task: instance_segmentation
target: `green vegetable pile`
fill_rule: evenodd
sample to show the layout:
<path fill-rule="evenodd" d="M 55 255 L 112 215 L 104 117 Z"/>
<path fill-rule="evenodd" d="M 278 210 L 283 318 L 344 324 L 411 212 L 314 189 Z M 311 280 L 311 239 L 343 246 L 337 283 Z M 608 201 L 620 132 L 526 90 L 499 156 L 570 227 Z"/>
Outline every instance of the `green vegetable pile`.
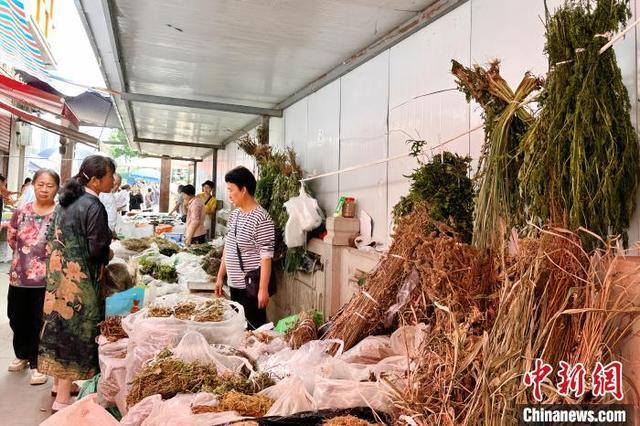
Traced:
<path fill-rule="evenodd" d="M 303 249 L 299 248 L 288 249 L 285 245 L 283 239 L 283 234 L 288 218 L 284 205 L 289 199 L 298 195 L 300 190 L 300 180 L 304 175 L 296 160 L 296 152 L 289 148 L 282 152 L 274 152 L 271 146 L 267 145 L 262 141 L 256 142 L 248 134 L 238 141 L 241 149 L 255 158 L 259 169 L 259 176 L 257 182 L 255 197 L 259 204 L 268 211 L 276 228 L 276 258 L 285 257 L 285 270 L 292 273 L 301 265 Z"/>
<path fill-rule="evenodd" d="M 395 205 L 393 210 L 394 222 L 398 223 L 399 219 L 413 211 L 413 206 L 422 201 L 427 201 L 429 205 L 429 216 L 435 221 L 444 223 L 451 227 L 461 240 L 467 242 L 471 241 L 473 225 L 473 184 L 468 175 L 471 159 L 449 152 L 445 152 L 435 155 L 429 162 L 423 162 L 419 156 L 426 141 L 408 141 L 412 143 L 411 151 L 413 157 L 417 158 L 420 166 L 407 176 L 411 181 L 409 194 L 405 196 Z M 434 227 L 426 231 L 438 231 Z"/>
<path fill-rule="evenodd" d="M 138 265 L 140 273 L 153 276 L 156 279 L 169 283 L 178 283 L 178 275 L 175 266 L 160 263 L 142 256 L 138 261 Z"/>

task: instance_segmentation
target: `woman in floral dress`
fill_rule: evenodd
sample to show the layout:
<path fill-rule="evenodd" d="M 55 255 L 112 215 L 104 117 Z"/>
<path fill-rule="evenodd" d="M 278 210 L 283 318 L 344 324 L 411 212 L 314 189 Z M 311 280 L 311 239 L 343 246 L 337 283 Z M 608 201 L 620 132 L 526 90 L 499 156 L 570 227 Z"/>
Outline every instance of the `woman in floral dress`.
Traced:
<path fill-rule="evenodd" d="M 46 244 L 45 236 L 55 205 L 54 199 L 60 184 L 60 179 L 56 171 L 41 169 L 34 175 L 35 200 L 15 210 L 8 228 L 8 242 L 14 253 L 10 273 L 10 286 L 8 292 L 8 306 L 7 310 L 11 328 L 13 332 L 13 345 L 16 358 L 9 366 L 9 371 L 16 372 L 31 367 L 30 384 L 35 385 L 47 383 L 47 376 L 38 372 L 37 365 L 39 338 L 42 326 L 42 313 L 46 282 L 45 278 Z"/>
<path fill-rule="evenodd" d="M 98 371 L 98 352 L 95 340 L 98 334 L 97 324 L 104 318 L 104 298 L 101 286 L 101 280 L 104 268 L 112 255 L 109 246 L 113 236 L 109 229 L 106 210 L 97 195 L 111 191 L 114 182 L 115 163 L 108 157 L 95 155 L 85 158 L 77 175 L 66 182 L 59 197 L 59 205 L 54 212 L 49 230 L 47 251 L 50 253 L 47 266 L 47 284 L 44 300 L 43 316 L 44 322 L 38 357 L 38 370 L 57 378 L 56 398 L 51 411 L 57 411 L 69 405 L 72 381 L 92 378 Z"/>

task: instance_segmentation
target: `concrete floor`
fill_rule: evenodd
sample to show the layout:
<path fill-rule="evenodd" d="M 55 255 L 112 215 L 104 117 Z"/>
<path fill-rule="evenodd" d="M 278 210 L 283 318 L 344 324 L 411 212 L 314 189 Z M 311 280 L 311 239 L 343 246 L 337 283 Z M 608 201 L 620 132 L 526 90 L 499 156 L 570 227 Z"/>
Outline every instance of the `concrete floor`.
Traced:
<path fill-rule="evenodd" d="M 32 387 L 29 383 L 28 369 L 18 373 L 7 372 L 7 366 L 14 358 L 12 343 L 12 333 L 7 316 L 7 296 L 9 263 L 0 263 L 0 424 L 10 426 L 36 426 L 50 415 L 50 409 L 53 399 L 50 395 L 52 379 L 46 384 Z"/>

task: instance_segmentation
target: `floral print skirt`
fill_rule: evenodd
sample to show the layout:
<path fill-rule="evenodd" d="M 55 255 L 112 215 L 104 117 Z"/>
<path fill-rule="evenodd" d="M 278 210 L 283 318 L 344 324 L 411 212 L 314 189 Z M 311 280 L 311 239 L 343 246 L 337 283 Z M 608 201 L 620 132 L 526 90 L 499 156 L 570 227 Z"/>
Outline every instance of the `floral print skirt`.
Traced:
<path fill-rule="evenodd" d="M 98 350 L 96 340 L 98 333 L 97 325 L 103 318 L 103 308 L 104 301 L 100 294 L 97 273 L 89 270 L 88 259 L 76 250 L 66 250 L 54 242 L 49 245 L 51 253 L 48 261 L 47 282 L 43 312 L 43 327 L 38 356 L 38 371 L 61 379 L 76 380 L 91 379 L 98 371 Z"/>

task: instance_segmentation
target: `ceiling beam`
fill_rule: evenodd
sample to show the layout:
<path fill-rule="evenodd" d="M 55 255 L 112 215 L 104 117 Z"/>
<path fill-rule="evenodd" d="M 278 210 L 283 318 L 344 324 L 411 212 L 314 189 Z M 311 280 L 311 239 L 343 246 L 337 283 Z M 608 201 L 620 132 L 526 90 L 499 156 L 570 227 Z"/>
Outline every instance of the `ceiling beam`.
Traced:
<path fill-rule="evenodd" d="M 227 145 L 237 140 L 246 133 L 247 133 L 262 123 L 263 117 L 258 117 L 251 121 L 243 127 L 235 131 L 228 137 L 221 142 L 223 149 Z"/>
<path fill-rule="evenodd" d="M 190 108 L 228 112 L 255 115 L 278 117 L 282 117 L 283 113 L 281 109 L 267 108 L 236 104 L 188 99 L 142 94 L 137 93 L 123 92 L 120 95 L 123 100 L 131 102 L 147 103 L 163 105 L 167 105 Z"/>
<path fill-rule="evenodd" d="M 417 14 L 412 18 L 389 32 L 366 47 L 356 52 L 329 71 L 318 77 L 310 83 L 292 94 L 276 105 L 275 108 L 283 110 L 293 104 L 346 74 L 425 27 L 434 21 L 467 2 L 469 0 L 435 0 L 432 4 Z"/>
<path fill-rule="evenodd" d="M 187 147 L 191 147 L 209 149 L 218 149 L 223 147 L 218 145 L 204 143 L 186 142 L 166 140 L 161 140 L 145 138 L 136 138 L 135 141 L 139 143 L 151 144 L 162 145 L 169 145 Z"/>
<path fill-rule="evenodd" d="M 161 155 L 156 154 L 142 153 L 143 158 L 144 157 L 155 158 L 169 158 L 173 160 L 186 161 L 197 163 L 197 162 L 201 162 L 203 160 L 200 158 L 191 158 L 175 156 Z"/>

